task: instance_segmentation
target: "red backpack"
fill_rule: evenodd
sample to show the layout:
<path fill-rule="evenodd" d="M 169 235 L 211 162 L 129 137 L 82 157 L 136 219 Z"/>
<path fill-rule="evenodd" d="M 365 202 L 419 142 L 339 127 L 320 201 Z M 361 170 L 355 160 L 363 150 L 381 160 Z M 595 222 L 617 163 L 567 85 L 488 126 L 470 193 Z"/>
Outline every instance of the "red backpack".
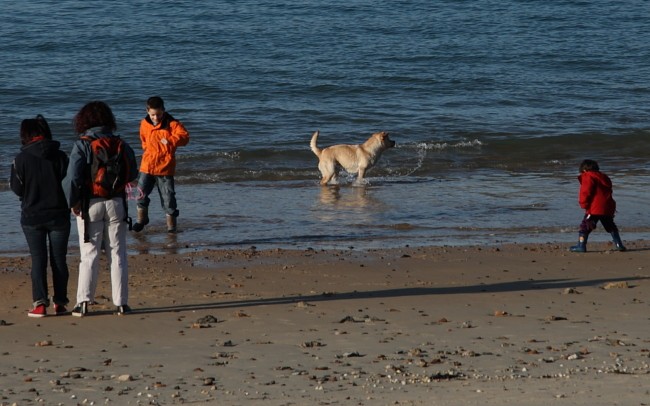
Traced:
<path fill-rule="evenodd" d="M 89 189 L 92 196 L 107 198 L 122 196 L 128 182 L 127 178 L 130 171 L 128 160 L 124 150 L 124 141 L 118 136 L 111 136 L 99 137 L 85 136 L 80 138 L 89 142 L 93 156 L 90 170 Z"/>

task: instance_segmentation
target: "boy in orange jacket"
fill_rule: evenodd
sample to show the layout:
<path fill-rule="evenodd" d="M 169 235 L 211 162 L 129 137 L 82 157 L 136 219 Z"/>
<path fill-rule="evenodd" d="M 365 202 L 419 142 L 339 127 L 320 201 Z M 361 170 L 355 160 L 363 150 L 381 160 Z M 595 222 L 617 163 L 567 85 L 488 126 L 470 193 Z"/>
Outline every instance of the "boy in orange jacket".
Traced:
<path fill-rule="evenodd" d="M 155 96 L 149 98 L 146 103 L 147 115 L 140 123 L 140 136 L 143 152 L 138 181 L 138 189 L 141 193 L 137 201 L 137 221 L 133 226 L 133 231 L 140 232 L 149 221 L 148 210 L 150 200 L 149 196 L 155 184 L 160 195 L 162 207 L 166 214 L 167 231 L 171 233 L 176 232 L 178 212 L 175 195 L 174 178 L 176 164 L 175 153 L 177 147 L 187 145 L 189 141 L 189 134 L 181 122 L 175 119 L 165 111 L 164 102 L 161 97 Z"/>
<path fill-rule="evenodd" d="M 578 180 L 580 184 L 579 199 L 580 206 L 585 210 L 585 214 L 581 223 L 579 230 L 579 241 L 577 245 L 570 247 L 570 252 L 586 252 L 586 247 L 588 236 L 596 227 L 599 220 L 607 232 L 611 234 L 616 250 L 621 251 L 626 250 L 621 240 L 618 229 L 613 219 L 616 211 L 616 203 L 612 196 L 612 183 L 609 177 L 600 171 L 597 162 L 592 160 L 587 159 L 582 162 L 579 169 L 580 173 Z"/>

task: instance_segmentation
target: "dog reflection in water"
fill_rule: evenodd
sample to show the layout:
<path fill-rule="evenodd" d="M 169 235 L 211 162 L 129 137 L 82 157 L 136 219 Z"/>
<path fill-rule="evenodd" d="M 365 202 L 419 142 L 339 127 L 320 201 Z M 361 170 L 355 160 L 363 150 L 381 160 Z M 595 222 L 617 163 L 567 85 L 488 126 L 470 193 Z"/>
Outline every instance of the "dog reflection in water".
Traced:
<path fill-rule="evenodd" d="M 369 192 L 367 188 L 357 187 L 353 187 L 343 188 L 344 192 L 342 193 L 341 188 L 336 186 L 326 187 L 320 189 L 320 202 L 325 205 L 331 205 L 346 208 L 363 208 L 372 204 L 372 200 L 369 196 Z"/>

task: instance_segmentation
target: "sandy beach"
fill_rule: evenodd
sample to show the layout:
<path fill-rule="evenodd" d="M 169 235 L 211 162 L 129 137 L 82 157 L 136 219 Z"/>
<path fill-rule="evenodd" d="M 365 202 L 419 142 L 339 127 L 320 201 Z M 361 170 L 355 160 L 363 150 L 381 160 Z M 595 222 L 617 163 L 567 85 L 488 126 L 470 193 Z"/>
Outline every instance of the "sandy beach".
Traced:
<path fill-rule="evenodd" d="M 567 244 L 408 248 L 383 251 L 259 250 L 212 250 L 166 255 L 143 254 L 130 257 L 130 303 L 135 312 L 127 316 L 113 315 L 107 271 L 102 271 L 97 300 L 86 317 L 52 316 L 35 320 L 26 316 L 30 303 L 29 257 L 0 258 L 0 340 L 0 405 L 200 404 L 253 405 L 650 405 L 650 268 L 650 241 L 627 242 L 628 252 L 613 252 L 607 243 L 593 243 L 588 254 L 567 253 Z M 78 257 L 70 256 L 70 300 L 75 301 Z"/>

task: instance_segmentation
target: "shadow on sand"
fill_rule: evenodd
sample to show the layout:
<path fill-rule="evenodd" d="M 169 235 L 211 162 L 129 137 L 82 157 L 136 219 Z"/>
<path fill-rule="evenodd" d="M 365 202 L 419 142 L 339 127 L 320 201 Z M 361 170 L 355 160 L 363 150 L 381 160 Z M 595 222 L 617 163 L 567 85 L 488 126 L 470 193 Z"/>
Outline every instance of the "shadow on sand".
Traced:
<path fill-rule="evenodd" d="M 553 279 L 506 282 L 493 284 L 482 284 L 467 286 L 425 288 L 421 287 L 367 291 L 357 291 L 338 293 L 326 293 L 315 295 L 302 295 L 273 298 L 263 298 L 251 300 L 242 300 L 156 307 L 147 307 L 134 309 L 134 314 L 193 311 L 200 310 L 221 309 L 288 304 L 300 302 L 324 302 L 338 300 L 349 300 L 375 298 L 388 298 L 435 295 L 477 294 L 486 293 L 512 292 L 551 289 L 561 289 L 603 285 L 610 282 L 629 282 L 650 279 L 646 277 L 621 277 L 623 278 L 586 280 L 568 279 Z"/>

